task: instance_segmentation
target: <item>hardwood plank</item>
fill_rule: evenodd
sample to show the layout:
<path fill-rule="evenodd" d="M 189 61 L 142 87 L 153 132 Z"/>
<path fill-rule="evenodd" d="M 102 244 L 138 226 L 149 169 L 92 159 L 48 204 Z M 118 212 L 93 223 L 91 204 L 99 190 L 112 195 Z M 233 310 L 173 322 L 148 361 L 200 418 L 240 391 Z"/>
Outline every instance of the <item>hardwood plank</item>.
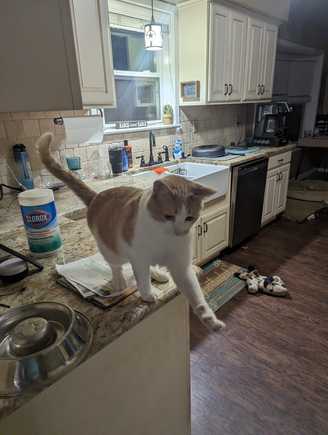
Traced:
<path fill-rule="evenodd" d="M 328 302 L 328 219 L 317 222 L 300 224 L 279 220 L 265 228 L 245 246 L 225 256 L 224 260 L 243 266 L 255 264 L 263 274 L 278 274 L 285 280 L 290 291 L 290 298 L 275 298 L 265 295 L 255 296 L 242 292 L 219 311 L 218 316 L 226 322 L 227 328 L 219 334 L 209 334 L 192 314 L 191 319 L 192 426 L 192 435 L 322 435 L 328 433 L 328 333 L 327 324 Z"/>

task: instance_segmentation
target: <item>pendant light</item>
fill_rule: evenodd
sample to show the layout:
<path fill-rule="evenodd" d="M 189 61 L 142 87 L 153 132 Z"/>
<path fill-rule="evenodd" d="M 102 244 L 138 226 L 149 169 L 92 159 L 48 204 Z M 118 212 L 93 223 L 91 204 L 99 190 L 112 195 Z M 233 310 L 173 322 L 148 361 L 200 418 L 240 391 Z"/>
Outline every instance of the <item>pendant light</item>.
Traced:
<path fill-rule="evenodd" d="M 147 50 L 154 51 L 161 50 L 163 47 L 162 29 L 162 25 L 158 23 L 155 23 L 154 17 L 153 0 L 151 0 L 151 9 L 152 13 L 151 20 L 150 24 L 146 24 L 144 27 L 144 31 L 145 49 Z"/>

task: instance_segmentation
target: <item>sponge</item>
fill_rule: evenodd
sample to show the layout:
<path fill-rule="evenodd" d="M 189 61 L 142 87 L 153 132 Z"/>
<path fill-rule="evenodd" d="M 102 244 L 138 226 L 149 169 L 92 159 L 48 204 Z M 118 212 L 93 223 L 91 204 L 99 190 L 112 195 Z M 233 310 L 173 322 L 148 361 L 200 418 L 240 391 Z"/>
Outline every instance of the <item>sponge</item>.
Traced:
<path fill-rule="evenodd" d="M 164 167 L 159 167 L 152 169 L 152 171 L 159 175 L 160 175 L 168 171 L 168 169 Z"/>

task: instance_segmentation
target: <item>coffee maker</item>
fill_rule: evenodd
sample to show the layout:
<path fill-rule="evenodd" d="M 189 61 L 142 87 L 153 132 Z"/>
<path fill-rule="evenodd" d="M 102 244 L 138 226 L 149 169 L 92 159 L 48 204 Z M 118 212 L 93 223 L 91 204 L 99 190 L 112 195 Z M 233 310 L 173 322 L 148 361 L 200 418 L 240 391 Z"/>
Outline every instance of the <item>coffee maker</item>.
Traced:
<path fill-rule="evenodd" d="M 263 146 L 280 146 L 288 144 L 288 114 L 292 111 L 287 102 L 273 102 L 275 103 L 261 104 L 257 105 L 256 112 L 254 133 L 251 144 Z"/>

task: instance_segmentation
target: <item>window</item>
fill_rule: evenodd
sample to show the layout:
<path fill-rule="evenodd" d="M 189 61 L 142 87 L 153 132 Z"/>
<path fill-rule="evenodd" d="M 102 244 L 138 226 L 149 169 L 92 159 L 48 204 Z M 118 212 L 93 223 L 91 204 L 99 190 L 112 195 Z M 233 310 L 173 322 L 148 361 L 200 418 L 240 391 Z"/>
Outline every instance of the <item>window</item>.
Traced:
<path fill-rule="evenodd" d="M 110 14 L 111 39 L 112 45 L 114 74 L 116 93 L 116 108 L 104 108 L 105 125 L 106 129 L 119 129 L 131 127 L 141 127 L 161 123 L 162 109 L 165 104 L 170 104 L 175 108 L 176 104 L 175 95 L 175 58 L 174 43 L 171 31 L 174 21 L 174 9 L 170 6 L 164 5 L 166 10 L 162 11 L 155 16 L 155 20 L 162 23 L 166 32 L 164 38 L 163 50 L 156 52 L 149 51 L 144 49 L 144 26 L 150 19 L 150 9 L 130 3 L 111 0 L 109 4 Z"/>

